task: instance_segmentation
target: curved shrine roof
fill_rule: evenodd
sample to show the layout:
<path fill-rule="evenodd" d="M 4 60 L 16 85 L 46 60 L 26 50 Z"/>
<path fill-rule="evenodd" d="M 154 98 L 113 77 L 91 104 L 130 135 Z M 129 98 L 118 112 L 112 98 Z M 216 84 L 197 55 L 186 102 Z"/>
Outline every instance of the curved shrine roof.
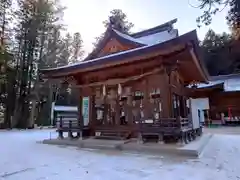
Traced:
<path fill-rule="evenodd" d="M 110 39 L 113 38 L 117 39 L 118 41 L 124 43 L 122 44 L 132 45 L 136 47 L 139 47 L 148 45 L 152 45 L 157 43 L 166 41 L 174 38 L 178 36 L 178 30 L 174 29 L 173 28 L 173 24 L 177 22 L 177 19 L 174 19 L 158 26 L 132 34 L 123 33 L 109 26 L 104 34 L 104 36 L 94 49 L 84 60 L 85 61 L 96 58 L 97 55 Z"/>
<path fill-rule="evenodd" d="M 144 55 L 148 55 L 154 57 L 152 54 L 156 55 L 168 55 L 171 53 L 177 52 L 176 51 L 177 46 L 182 45 L 186 45 L 190 43 L 191 43 L 195 51 L 196 56 L 199 56 L 199 48 L 197 36 L 196 31 L 194 30 L 178 37 L 172 39 L 164 42 L 160 42 L 152 45 L 148 45 L 120 52 L 119 52 L 87 61 L 83 61 L 78 63 L 56 68 L 46 69 L 41 70 L 41 72 L 49 76 L 53 77 L 57 77 L 66 75 L 73 74 L 80 72 L 84 72 L 90 70 L 97 69 L 108 66 L 109 65 L 113 66 L 117 64 L 120 64 L 131 58 L 134 58 L 134 61 L 141 59 L 140 57 Z M 199 63 L 203 70 L 205 70 L 204 65 L 202 65 L 200 60 L 200 62 Z M 167 49 L 171 49 L 172 52 L 165 53 Z M 206 74 L 206 70 L 204 73 Z"/>
<path fill-rule="evenodd" d="M 167 31 L 163 31 L 152 34 L 151 34 L 137 38 L 134 38 L 128 35 L 122 33 L 116 30 L 112 30 L 119 36 L 124 39 L 127 40 L 134 42 L 134 43 L 147 46 L 148 45 L 152 45 L 163 42 L 176 38 L 178 35 L 178 31 L 175 29 L 174 29 Z"/>
<path fill-rule="evenodd" d="M 140 38 L 146 36 L 147 36 L 161 32 L 166 31 L 167 31 L 173 28 L 173 23 L 174 25 L 177 21 L 177 19 L 174 19 L 158 26 L 145 30 L 135 33 L 131 34 L 132 37 L 136 38 Z"/>

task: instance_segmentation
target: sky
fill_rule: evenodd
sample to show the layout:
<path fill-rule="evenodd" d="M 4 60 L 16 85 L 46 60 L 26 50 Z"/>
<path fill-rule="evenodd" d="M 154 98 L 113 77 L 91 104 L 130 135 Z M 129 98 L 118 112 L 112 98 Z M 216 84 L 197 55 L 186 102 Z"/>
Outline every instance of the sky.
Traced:
<path fill-rule="evenodd" d="M 161 24 L 173 19 L 177 18 L 178 22 L 174 25 L 179 31 L 180 35 L 192 30 L 197 29 L 199 39 L 203 39 L 205 34 L 209 28 L 213 29 L 213 30 L 218 33 L 230 31 L 229 30 L 225 20 L 225 17 L 227 13 L 227 8 L 222 11 L 213 17 L 212 25 L 205 27 L 197 28 L 196 18 L 202 14 L 202 10 L 192 7 L 191 5 L 197 6 L 197 0 L 61 0 L 63 5 L 67 7 L 64 13 L 64 21 L 67 26 L 67 30 L 71 33 L 80 32 L 84 43 L 84 49 L 86 53 L 89 53 L 93 48 L 92 44 L 97 36 L 104 32 L 104 28 L 102 22 L 107 19 L 112 9 L 121 9 L 127 16 L 130 22 L 134 23 L 134 28 L 130 31 L 135 32 L 154 27 Z"/>

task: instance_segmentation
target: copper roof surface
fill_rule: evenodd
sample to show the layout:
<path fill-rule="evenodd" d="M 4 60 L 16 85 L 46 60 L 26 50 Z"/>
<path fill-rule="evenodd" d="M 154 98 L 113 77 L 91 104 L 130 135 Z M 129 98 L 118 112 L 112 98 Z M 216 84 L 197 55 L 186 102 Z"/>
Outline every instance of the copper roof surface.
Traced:
<path fill-rule="evenodd" d="M 180 44 L 186 44 L 190 42 L 193 46 L 198 47 L 198 41 L 196 31 L 194 30 L 176 38 L 163 42 L 158 43 L 153 45 L 145 46 L 120 52 L 119 52 L 105 56 L 98 58 L 69 65 L 61 67 L 55 68 L 46 69 L 40 70 L 44 73 L 57 73 L 59 72 L 70 73 L 71 71 L 88 68 L 93 66 L 104 65 L 108 63 L 110 63 L 122 61 L 128 58 L 136 56 L 145 55 L 146 53 L 150 53 L 154 51 L 160 51 L 159 55 L 161 55 L 161 50 L 164 50 L 171 47 L 174 47 Z M 196 51 L 199 49 L 195 48 Z M 196 52 L 195 53 L 198 55 L 198 52 Z"/>
<path fill-rule="evenodd" d="M 174 38 L 178 36 L 178 30 L 173 30 L 173 24 L 177 22 L 177 19 L 174 19 L 158 26 L 132 34 L 128 34 L 120 32 L 115 29 L 108 27 L 105 33 L 104 32 L 104 36 L 93 50 L 84 60 L 85 61 L 95 58 L 95 57 L 101 50 L 108 41 L 112 38 L 116 38 L 118 41 L 139 47 L 145 45 L 152 45 L 157 43 L 166 41 Z"/>

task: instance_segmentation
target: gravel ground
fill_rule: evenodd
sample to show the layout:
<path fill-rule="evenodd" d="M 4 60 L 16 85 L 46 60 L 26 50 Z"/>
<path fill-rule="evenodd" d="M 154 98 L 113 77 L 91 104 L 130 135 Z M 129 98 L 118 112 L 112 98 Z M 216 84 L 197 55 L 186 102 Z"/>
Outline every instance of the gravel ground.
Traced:
<path fill-rule="evenodd" d="M 129 154 L 118 152 L 104 151 L 82 150 L 71 147 L 46 145 L 35 142 L 49 137 L 50 131 L 52 137 L 56 136 L 53 130 L 40 130 L 18 131 L 0 131 L 0 139 L 2 143 L 0 150 L 0 179 L 13 180 L 21 179 L 28 180 L 42 180 L 46 179 L 53 180 L 102 180 L 100 179 L 109 180 L 138 180 L 142 179 L 147 180 L 153 180 L 157 179 L 172 180 L 235 180 L 240 179 L 240 161 L 238 158 L 240 155 L 240 136 L 236 135 L 224 135 L 224 132 L 215 134 L 199 159 L 190 159 L 153 156 L 134 154 Z"/>

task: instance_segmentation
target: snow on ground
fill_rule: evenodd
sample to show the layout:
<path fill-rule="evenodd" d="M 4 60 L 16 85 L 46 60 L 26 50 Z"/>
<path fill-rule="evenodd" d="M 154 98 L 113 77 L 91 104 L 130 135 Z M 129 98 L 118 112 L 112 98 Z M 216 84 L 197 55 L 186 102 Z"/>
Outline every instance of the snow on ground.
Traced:
<path fill-rule="evenodd" d="M 0 154 L 0 180 L 15 180 L 19 179 L 30 180 L 88 180 L 129 180 L 153 180 L 157 179 L 170 180 L 228 180 L 235 180 L 240 179 L 240 136 L 234 135 L 214 135 L 210 142 L 209 146 L 205 150 L 202 156 L 198 159 L 193 159 L 175 158 L 145 155 L 135 154 L 128 154 L 120 152 L 86 150 L 82 150 L 71 147 L 47 145 L 35 142 L 37 141 L 48 138 L 51 130 L 39 130 L 19 131 L 15 130 L 13 131 L 0 131 L 0 139 L 1 143 Z"/>

